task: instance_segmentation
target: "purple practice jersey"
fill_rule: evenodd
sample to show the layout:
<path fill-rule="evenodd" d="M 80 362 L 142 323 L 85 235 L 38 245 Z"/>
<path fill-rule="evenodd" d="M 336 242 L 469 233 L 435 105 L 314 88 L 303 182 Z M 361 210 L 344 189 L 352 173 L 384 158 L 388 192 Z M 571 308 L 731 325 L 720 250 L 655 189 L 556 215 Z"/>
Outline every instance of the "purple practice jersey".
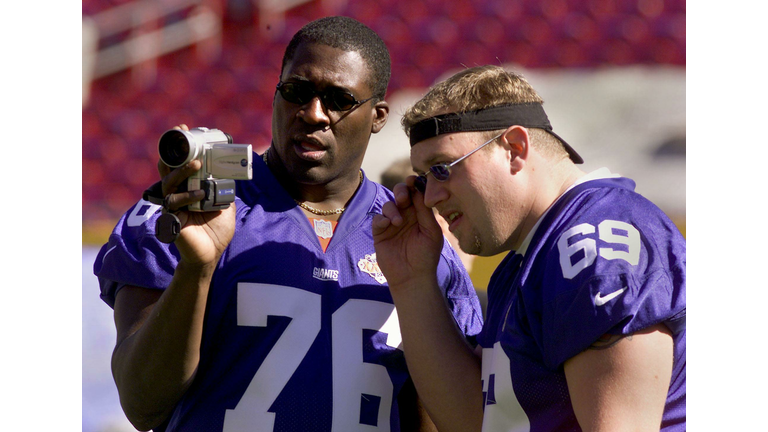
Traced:
<path fill-rule="evenodd" d="M 397 314 L 386 282 L 376 262 L 371 229 L 372 217 L 392 196 L 388 189 L 365 179 L 340 220 L 325 253 L 309 220 L 268 170 L 260 158 L 254 157 L 254 180 L 237 184 L 235 236 L 222 256 L 211 284 L 204 325 L 200 362 L 195 380 L 176 408 L 168 422 L 166 431 L 400 431 L 397 396 L 409 378 L 403 353 Z M 94 270 L 100 281 L 102 299 L 112 307 L 117 290 L 126 284 L 162 290 L 169 285 L 179 256 L 175 246 L 160 243 L 153 234 L 159 207 L 142 200 L 122 218 L 95 261 Z M 477 335 L 482 324 L 481 308 L 473 287 L 456 253 L 445 243 L 439 268 L 439 280 L 460 329 L 468 336 Z"/>
<path fill-rule="evenodd" d="M 490 280 L 486 321 L 478 340 L 483 349 L 484 431 L 580 431 L 570 399 L 563 366 L 565 361 L 586 349 L 604 334 L 629 334 L 662 322 L 673 332 L 674 350 L 673 370 L 661 427 L 663 431 L 684 431 L 686 418 L 685 301 L 686 242 L 677 228 L 660 209 L 634 191 L 635 182 L 626 178 L 600 178 L 577 184 L 560 197 L 541 218 L 520 249 L 512 252 L 502 261 Z"/>

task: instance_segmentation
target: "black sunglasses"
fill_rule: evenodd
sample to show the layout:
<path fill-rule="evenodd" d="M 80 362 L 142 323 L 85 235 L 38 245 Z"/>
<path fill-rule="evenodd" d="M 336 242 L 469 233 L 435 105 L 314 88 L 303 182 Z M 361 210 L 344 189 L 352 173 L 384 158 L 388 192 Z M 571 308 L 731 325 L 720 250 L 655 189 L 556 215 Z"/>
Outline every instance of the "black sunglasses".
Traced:
<path fill-rule="evenodd" d="M 317 96 L 328 110 L 335 111 L 347 111 L 374 98 L 370 97 L 361 101 L 357 101 L 353 95 L 346 91 L 332 88 L 322 91 L 317 91 L 312 83 L 304 82 L 279 82 L 277 88 L 282 98 L 291 103 L 303 105 L 309 102 Z"/>
<path fill-rule="evenodd" d="M 427 183 L 427 175 L 431 173 L 432 175 L 437 181 L 442 182 L 446 181 L 449 177 L 451 172 L 451 168 L 457 164 L 503 135 L 503 133 L 492 138 L 468 153 L 452 162 L 448 163 L 442 163 L 436 164 L 430 167 L 428 172 L 422 175 L 418 175 L 413 186 L 424 195 Z"/>

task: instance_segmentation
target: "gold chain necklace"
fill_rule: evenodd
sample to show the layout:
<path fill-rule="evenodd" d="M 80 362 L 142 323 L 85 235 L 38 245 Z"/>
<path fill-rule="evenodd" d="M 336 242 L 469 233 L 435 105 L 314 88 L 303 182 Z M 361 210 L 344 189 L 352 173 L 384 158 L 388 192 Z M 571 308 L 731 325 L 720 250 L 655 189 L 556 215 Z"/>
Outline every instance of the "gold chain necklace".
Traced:
<path fill-rule="evenodd" d="M 317 209 L 297 200 L 294 199 L 297 205 L 303 209 L 308 211 L 316 215 L 323 216 L 327 216 L 331 215 L 340 214 L 345 211 L 346 207 L 343 207 L 331 210 L 323 210 Z M 263 153 L 262 158 L 266 165 L 268 156 L 267 157 L 268 150 Z M 360 185 L 363 181 L 362 169 L 359 172 Z"/>

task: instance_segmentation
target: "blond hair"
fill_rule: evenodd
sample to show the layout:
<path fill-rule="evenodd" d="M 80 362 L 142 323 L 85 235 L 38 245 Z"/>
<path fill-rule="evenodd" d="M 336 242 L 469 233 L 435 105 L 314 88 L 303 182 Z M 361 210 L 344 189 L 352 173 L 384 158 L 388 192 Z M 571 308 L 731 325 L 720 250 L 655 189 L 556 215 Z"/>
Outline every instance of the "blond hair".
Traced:
<path fill-rule="evenodd" d="M 522 75 L 494 65 L 486 65 L 466 69 L 431 87 L 424 97 L 406 110 L 401 120 L 402 127 L 409 136 L 410 128 L 420 121 L 440 114 L 468 112 L 502 105 L 532 103 L 543 103 L 543 100 Z M 542 129 L 528 128 L 531 144 L 547 156 L 569 157 L 559 140 Z M 498 134 L 500 130 L 481 133 L 488 137 Z"/>

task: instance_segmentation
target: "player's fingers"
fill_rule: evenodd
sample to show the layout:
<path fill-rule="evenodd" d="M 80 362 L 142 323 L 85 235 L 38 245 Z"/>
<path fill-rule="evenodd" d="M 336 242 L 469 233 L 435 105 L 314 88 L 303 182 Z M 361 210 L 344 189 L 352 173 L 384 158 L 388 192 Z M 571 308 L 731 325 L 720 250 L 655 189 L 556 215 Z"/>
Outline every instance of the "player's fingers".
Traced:
<path fill-rule="evenodd" d="M 406 182 L 409 186 L 411 194 L 412 205 L 415 210 L 416 215 L 416 219 L 421 227 L 427 229 L 435 235 L 442 232 L 433 209 L 427 206 L 424 202 L 424 194 L 416 189 L 414 185 L 415 184 L 416 176 L 410 176 Z"/>
<path fill-rule="evenodd" d="M 372 224 L 372 232 L 375 237 L 385 232 L 387 228 L 391 225 L 391 221 L 386 217 L 380 214 L 373 215 Z"/>
<path fill-rule="evenodd" d="M 432 237 L 442 237 L 442 229 L 436 218 L 436 215 L 431 208 L 427 207 L 422 203 L 414 204 L 416 216 L 416 219 L 420 227 Z"/>
<path fill-rule="evenodd" d="M 433 210 L 424 203 L 424 194 L 414 188 L 412 191 L 413 195 L 412 200 L 414 208 L 415 207 L 418 214 L 428 213 L 432 214 Z"/>
<path fill-rule="evenodd" d="M 403 218 L 397 205 L 392 201 L 390 201 L 385 203 L 382 207 L 382 211 L 381 215 L 389 220 L 391 224 L 397 227 L 402 226 L 403 222 Z"/>
<path fill-rule="evenodd" d="M 393 192 L 395 197 L 395 201 L 396 205 L 400 208 L 406 208 L 412 204 L 411 190 L 406 183 L 399 183 L 394 187 Z"/>
<path fill-rule="evenodd" d="M 161 179 L 166 176 L 171 172 L 171 168 L 169 167 L 159 159 L 158 158 L 157 168 L 160 175 Z"/>
<path fill-rule="evenodd" d="M 199 160 L 195 159 L 184 165 L 175 169 L 169 171 L 162 179 L 162 190 L 164 196 L 176 192 L 178 186 L 184 182 L 187 178 L 202 168 L 202 164 Z"/>
<path fill-rule="evenodd" d="M 164 201 L 164 206 L 167 210 L 172 212 L 199 201 L 204 198 L 205 194 L 203 190 L 198 189 L 193 191 L 166 195 Z"/>

